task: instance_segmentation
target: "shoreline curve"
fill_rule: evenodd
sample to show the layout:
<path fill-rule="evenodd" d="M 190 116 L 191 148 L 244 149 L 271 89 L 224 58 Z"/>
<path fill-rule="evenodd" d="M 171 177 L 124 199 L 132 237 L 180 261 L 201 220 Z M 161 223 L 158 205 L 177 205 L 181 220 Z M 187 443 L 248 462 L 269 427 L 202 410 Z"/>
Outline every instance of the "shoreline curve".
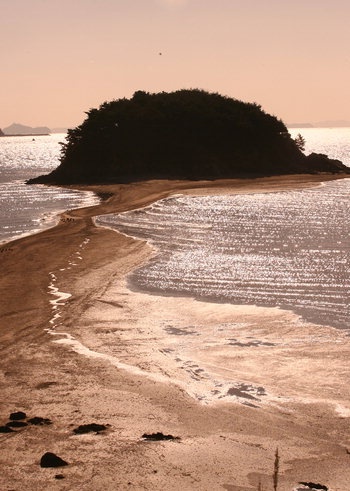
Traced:
<path fill-rule="evenodd" d="M 299 481 L 323 482 L 333 490 L 345 490 L 350 478 L 347 453 L 348 437 L 347 388 L 350 382 L 347 367 L 350 343 L 343 335 L 324 328 L 320 333 L 309 325 L 303 325 L 296 334 L 292 332 L 293 315 L 281 318 L 269 309 L 235 309 L 225 304 L 220 312 L 210 305 L 203 305 L 190 299 L 177 304 L 176 299 L 157 299 L 127 291 L 123 282 L 127 273 L 145 261 L 151 253 L 149 245 L 93 224 L 95 214 L 118 212 L 146 205 L 174 193 L 263 192 L 316 186 L 327 180 L 339 179 L 339 175 L 303 176 L 208 182 L 154 181 L 127 185 L 79 186 L 74 188 L 109 194 L 108 199 L 96 206 L 64 212 L 57 226 L 34 235 L 8 242 L 2 255 L 3 271 L 0 281 L 3 301 L 0 308 L 2 356 L 0 366 L 5 397 L 0 406 L 3 421 L 12 410 L 24 410 L 27 414 L 48 417 L 54 422 L 51 428 L 29 428 L 5 438 L 4 469 L 0 481 L 3 486 L 21 487 L 25 481 L 28 491 L 48 486 L 48 474 L 37 470 L 41 453 L 51 448 L 73 464 L 65 468 L 65 476 L 71 489 L 170 489 L 207 490 L 212 489 L 255 490 L 260 482 L 266 487 L 270 485 L 275 447 L 279 446 L 281 456 L 280 491 L 289 490 Z M 55 274 L 55 287 L 60 292 L 68 292 L 61 318 L 56 318 L 68 333 L 100 352 L 111 353 L 124 361 L 133 360 L 143 370 L 151 369 L 153 361 L 143 349 L 143 343 L 153 335 L 155 354 L 161 341 L 163 349 L 177 349 L 181 335 L 162 337 L 163 323 L 170 319 L 174 329 L 185 329 L 189 320 L 201 319 L 210 333 L 219 316 L 222 323 L 232 322 L 239 340 L 249 343 L 245 330 L 247 322 L 252 326 L 250 336 L 276 346 L 237 346 L 234 351 L 234 366 L 227 364 L 232 379 L 239 381 L 249 380 L 273 395 L 274 403 L 256 408 L 256 400 L 245 398 L 247 405 L 236 400 L 237 391 L 254 396 L 245 386 L 232 384 L 232 402 L 206 406 L 201 405 L 181 388 L 119 369 L 99 359 L 82 357 L 62 344 L 53 342 L 47 331 L 53 312 L 49 299 L 50 274 Z M 206 370 L 217 370 L 217 361 L 228 355 L 220 346 L 195 353 L 191 346 L 183 346 L 183 362 L 193 359 Z M 103 437 L 70 437 L 70 426 L 93 421 L 111 424 L 110 431 Z M 158 431 L 182 437 L 179 443 L 149 445 L 142 442 L 141 434 Z M 198 368 L 187 365 L 183 371 L 196 377 Z M 169 362 L 165 369 L 171 377 L 174 366 Z M 163 350 L 161 361 L 170 359 Z M 165 345 L 171 338 L 173 346 Z"/>

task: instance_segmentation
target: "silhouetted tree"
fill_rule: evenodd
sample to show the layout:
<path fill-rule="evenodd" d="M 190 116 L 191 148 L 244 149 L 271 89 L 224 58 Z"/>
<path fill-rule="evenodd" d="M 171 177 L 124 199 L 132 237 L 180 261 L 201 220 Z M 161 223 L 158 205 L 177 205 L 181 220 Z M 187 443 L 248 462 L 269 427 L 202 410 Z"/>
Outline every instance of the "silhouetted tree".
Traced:
<path fill-rule="evenodd" d="M 296 144 L 299 149 L 299 150 L 304 151 L 305 149 L 306 140 L 305 139 L 299 132 L 298 134 L 294 140 Z"/>

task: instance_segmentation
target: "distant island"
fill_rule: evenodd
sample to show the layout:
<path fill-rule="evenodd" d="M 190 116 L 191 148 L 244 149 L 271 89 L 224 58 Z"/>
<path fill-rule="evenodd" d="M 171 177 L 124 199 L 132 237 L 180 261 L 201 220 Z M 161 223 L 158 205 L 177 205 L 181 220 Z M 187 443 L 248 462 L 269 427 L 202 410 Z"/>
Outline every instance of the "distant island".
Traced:
<path fill-rule="evenodd" d="M 50 134 L 51 132 L 50 128 L 46 127 L 31 127 L 16 123 L 14 123 L 7 127 L 2 129 L 2 135 L 0 133 L 0 136 L 33 136 L 46 135 Z"/>
<path fill-rule="evenodd" d="M 313 124 L 309 123 L 288 123 L 287 126 L 289 128 L 314 128 L 315 126 Z"/>
<path fill-rule="evenodd" d="M 321 121 L 313 123 L 288 123 L 287 126 L 289 128 L 345 128 L 350 127 L 350 121 L 344 120 L 330 120 L 326 121 Z"/>
<path fill-rule="evenodd" d="M 51 133 L 67 133 L 68 129 L 68 127 L 56 127 L 51 129 Z"/>
<path fill-rule="evenodd" d="M 50 174 L 31 179 L 27 183 L 76 184 L 106 184 L 151 179 L 188 179 L 192 180 L 324 172 L 339 173 L 349 173 L 350 169 L 337 160 L 333 160 L 322 154 L 303 155 L 303 138 L 293 139 L 284 123 L 279 119 L 263 111 L 261 106 L 197 89 L 158 93 L 136 92 L 130 100 L 125 98 L 103 103 L 100 108 L 88 110 L 86 120 L 78 127 L 68 130 L 67 141 L 62 147 L 61 164 Z"/>

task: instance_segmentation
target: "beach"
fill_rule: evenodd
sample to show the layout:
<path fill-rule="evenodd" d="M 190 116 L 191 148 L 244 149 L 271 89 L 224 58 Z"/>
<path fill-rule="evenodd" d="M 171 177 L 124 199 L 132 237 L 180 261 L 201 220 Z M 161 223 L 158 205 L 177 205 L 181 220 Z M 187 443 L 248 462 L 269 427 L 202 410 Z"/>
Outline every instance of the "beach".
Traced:
<path fill-rule="evenodd" d="M 97 193 L 104 198 L 100 205 L 61 213 L 59 224 L 53 228 L 4 245 L 1 250 L 1 376 L 3 391 L 0 425 L 5 425 L 11 412 L 23 410 L 29 418 L 37 416 L 51 419 L 51 425 L 30 425 L 0 436 L 3 447 L 0 483 L 3 490 L 72 490 L 142 490 L 217 490 L 240 491 L 257 490 L 260 483 L 266 491 L 272 489 L 275 453 L 278 447 L 280 462 L 278 491 L 291 490 L 301 481 L 321 483 L 333 491 L 346 491 L 349 487 L 350 440 L 348 426 L 350 414 L 348 365 L 350 342 L 346 332 L 329 327 L 303 322 L 293 312 L 272 308 L 201 302 L 189 297 L 156 296 L 129 290 L 126 279 L 128 274 L 152 256 L 152 247 L 147 243 L 94 224 L 93 216 L 139 208 L 173 194 L 199 195 L 204 194 L 268 192 L 316 186 L 338 176 L 315 175 L 204 182 L 153 181 L 130 184 L 80 187 Z M 65 468 L 40 468 L 40 458 L 46 452 L 54 452 L 69 463 Z M 232 329 L 232 346 L 207 344 L 214 332 L 219 341 L 223 329 Z M 76 435 L 73 430 L 81 424 L 106 424 L 106 431 Z M 148 441 L 141 436 L 159 432 L 179 438 L 174 440 Z"/>

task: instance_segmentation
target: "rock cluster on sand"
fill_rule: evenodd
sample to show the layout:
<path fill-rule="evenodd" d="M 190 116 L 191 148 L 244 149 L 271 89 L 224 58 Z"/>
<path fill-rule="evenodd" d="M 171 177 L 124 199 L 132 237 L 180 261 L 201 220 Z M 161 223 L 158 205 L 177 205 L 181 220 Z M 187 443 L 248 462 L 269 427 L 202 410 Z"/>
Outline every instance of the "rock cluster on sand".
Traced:
<path fill-rule="evenodd" d="M 51 419 L 36 416 L 31 418 L 27 419 L 27 415 L 22 411 L 18 411 L 16 412 L 12 412 L 9 416 L 9 421 L 4 425 L 0 426 L 0 433 L 9 433 L 14 431 L 13 428 L 21 428 L 25 427 L 29 425 L 51 425 L 52 423 Z"/>

